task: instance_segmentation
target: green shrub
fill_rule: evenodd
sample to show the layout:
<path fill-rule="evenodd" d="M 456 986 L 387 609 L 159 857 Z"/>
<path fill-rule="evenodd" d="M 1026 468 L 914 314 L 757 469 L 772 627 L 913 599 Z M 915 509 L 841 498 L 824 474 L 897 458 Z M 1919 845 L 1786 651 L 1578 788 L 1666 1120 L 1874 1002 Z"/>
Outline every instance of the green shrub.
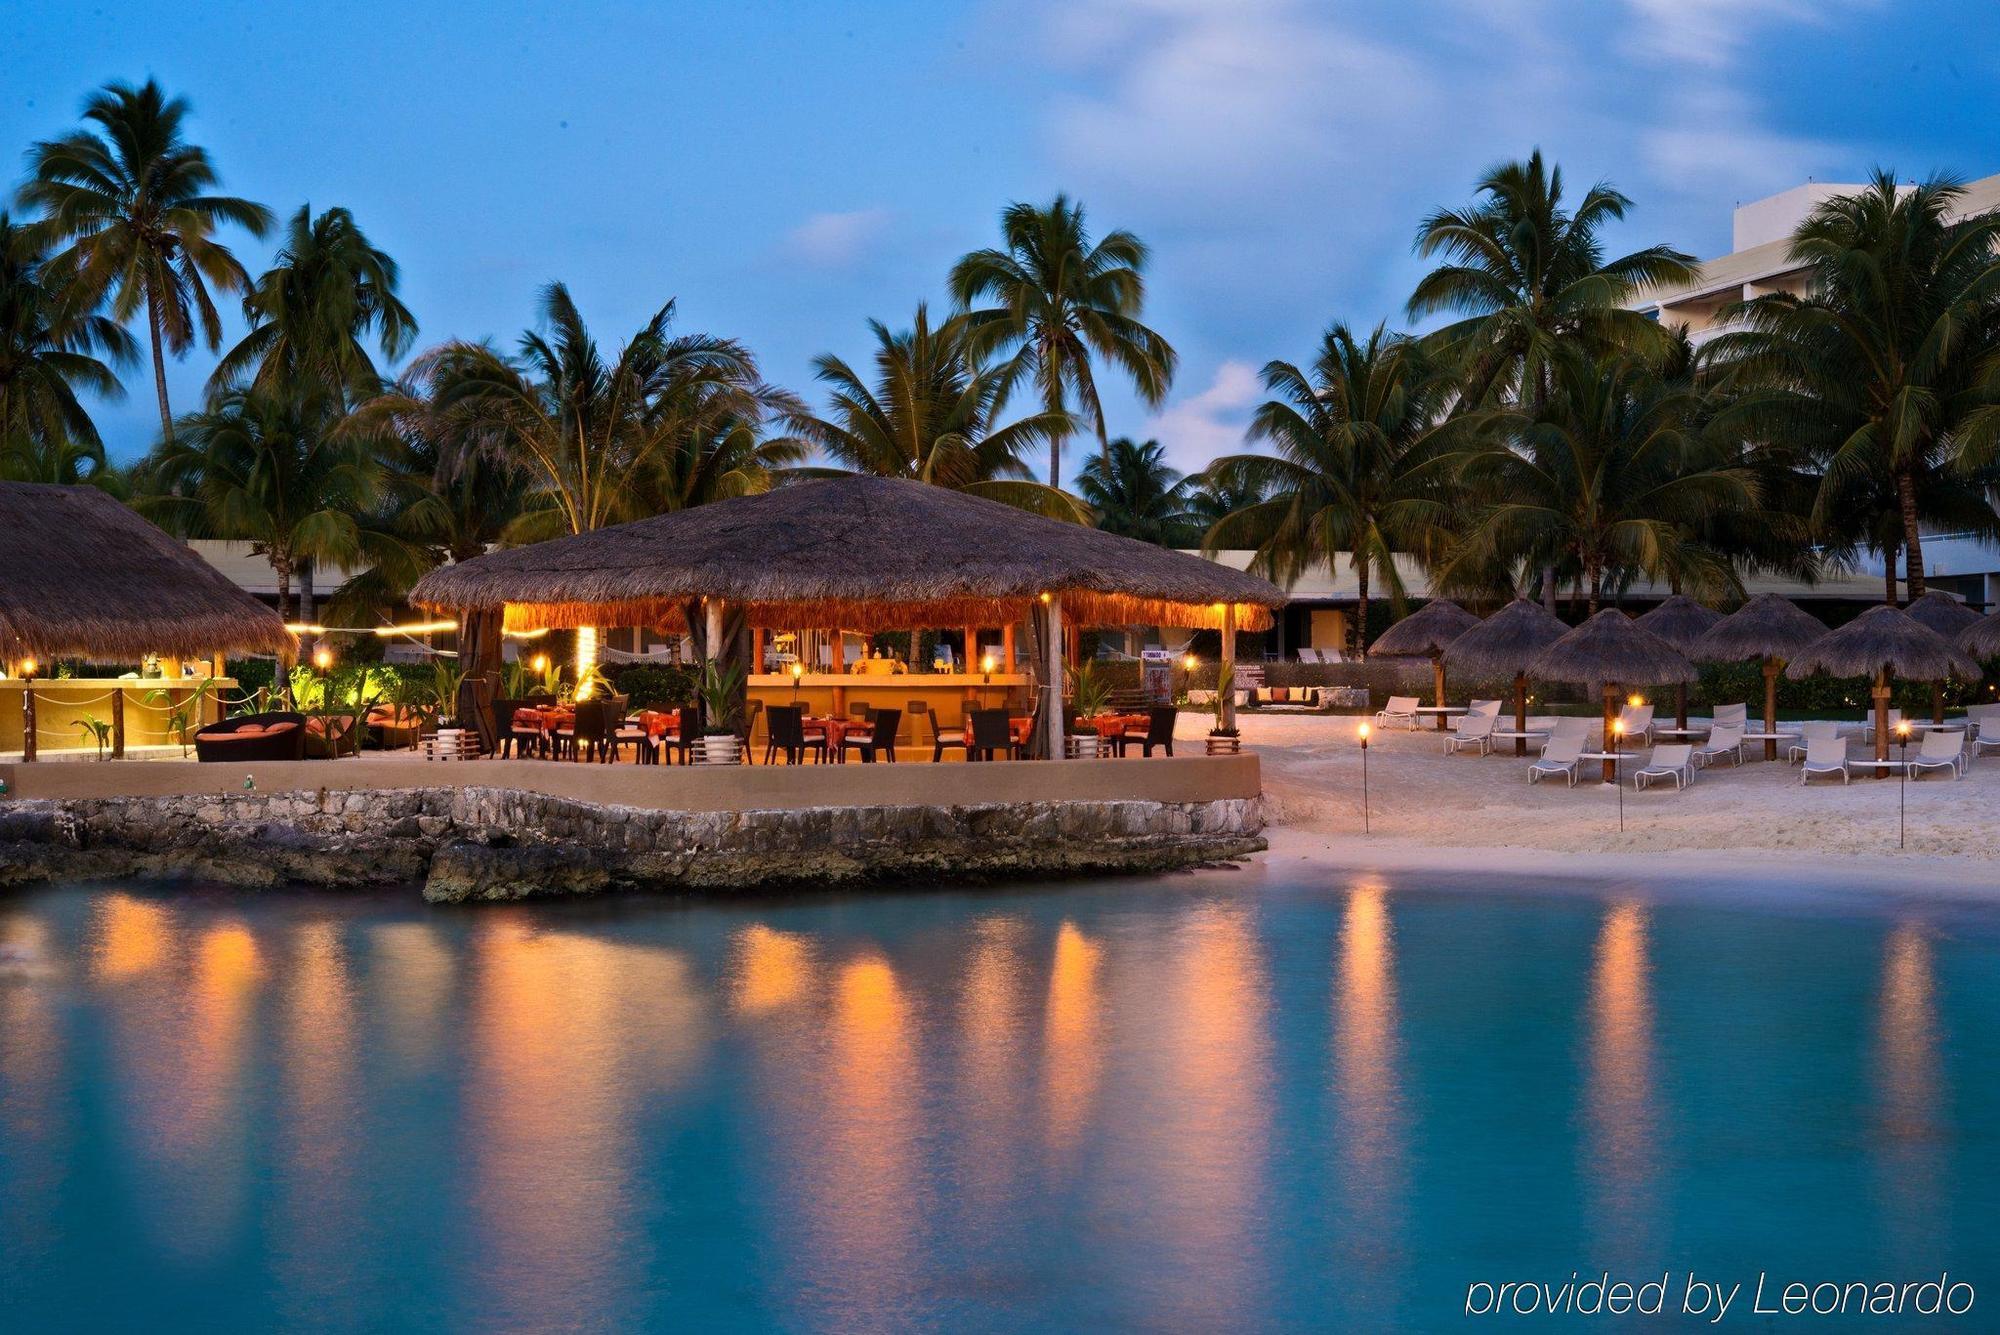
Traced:
<path fill-rule="evenodd" d="M 607 665 L 603 674 L 611 682 L 613 693 L 629 696 L 632 708 L 678 708 L 692 706 L 698 698 L 700 681 L 698 669 L 690 665 L 629 664 L 625 665 Z"/>

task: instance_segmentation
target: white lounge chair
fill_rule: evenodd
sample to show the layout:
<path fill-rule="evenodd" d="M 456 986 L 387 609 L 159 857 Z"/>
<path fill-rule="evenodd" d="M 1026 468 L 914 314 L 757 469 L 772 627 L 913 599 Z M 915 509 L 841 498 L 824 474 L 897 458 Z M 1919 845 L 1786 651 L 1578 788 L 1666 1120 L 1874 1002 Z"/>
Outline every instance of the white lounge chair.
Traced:
<path fill-rule="evenodd" d="M 1464 749 L 1472 749 L 1481 756 L 1491 753 L 1493 742 L 1492 734 L 1497 720 L 1491 715 L 1475 713 L 1463 717 L 1454 731 L 1447 736 L 1445 743 L 1445 753 L 1449 755 Z"/>
<path fill-rule="evenodd" d="M 1588 743 L 1591 739 L 1595 722 L 1590 718 L 1578 716 L 1556 716 L 1551 720 L 1548 734 L 1542 744 L 1541 753 L 1545 756 L 1556 740 L 1573 739 L 1581 743 Z"/>
<path fill-rule="evenodd" d="M 1863 741 L 1871 743 L 1876 739 L 1875 715 L 1871 709 L 1865 722 Z M 1896 734 L 1899 724 L 1903 721 L 1900 709 L 1889 709 L 1887 713 L 1887 727 L 1892 736 Z"/>
<path fill-rule="evenodd" d="M 1461 728 L 1467 720 L 1483 716 L 1487 718 L 1497 720 L 1505 702 L 1498 700 L 1475 700 L 1471 701 L 1467 713 L 1451 719 L 1448 726 L 1452 731 Z"/>
<path fill-rule="evenodd" d="M 1965 749 L 1966 733 L 1953 730 L 1932 730 L 1924 734 L 1918 755 L 1908 761 L 1909 775 L 1913 780 L 1926 770 L 1947 768 L 1955 779 L 1962 777 L 1967 763 Z"/>
<path fill-rule="evenodd" d="M 1801 785 L 1805 784 L 1813 774 L 1840 774 L 1844 785 L 1850 781 L 1846 740 L 1838 737 L 1811 739 L 1807 744 L 1801 771 Z"/>
<path fill-rule="evenodd" d="M 1623 726 L 1623 737 L 1631 739 L 1651 740 L 1651 731 L 1654 719 L 1654 707 L 1650 705 L 1637 706 L 1627 705 L 1622 707 L 1618 717 Z"/>
<path fill-rule="evenodd" d="M 1307 664 L 1319 664 L 1321 660 L 1318 651 L 1309 647 L 1302 647 L 1297 650 L 1297 657 L 1299 662 Z"/>
<path fill-rule="evenodd" d="M 1716 705 L 1713 710 L 1712 728 L 1733 726 L 1742 731 L 1748 731 L 1748 705 L 1743 703 Z"/>
<path fill-rule="evenodd" d="M 1694 751 L 1694 761 L 1697 766 L 1704 767 L 1725 756 L 1730 757 L 1737 766 L 1743 765 L 1743 730 L 1740 726 L 1718 724 L 1711 731 L 1706 741 Z"/>
<path fill-rule="evenodd" d="M 1400 724 L 1413 731 L 1417 728 L 1420 716 L 1416 712 L 1420 705 L 1418 697 L 1402 696 L 1391 696 L 1383 709 L 1376 714 L 1375 721 L 1378 727 L 1388 727 Z"/>
<path fill-rule="evenodd" d="M 1528 771 L 1528 779 L 1531 785 L 1543 777 L 1556 774 L 1564 774 L 1570 787 L 1574 787 L 1578 780 L 1578 766 L 1586 741 L 1579 737 L 1551 738 L 1544 749 L 1542 756 L 1530 764 Z"/>
<path fill-rule="evenodd" d="M 1674 782 L 1677 791 L 1686 787 L 1694 779 L 1693 748 L 1691 744 L 1655 745 L 1646 764 L 1637 770 L 1633 777 L 1635 790 L 1643 790 L 1650 781 L 1671 778 Z"/>
<path fill-rule="evenodd" d="M 1805 757 L 1809 743 L 1818 740 L 1838 739 L 1840 723 L 1834 720 L 1809 720 L 1800 723 L 1801 733 L 1800 741 L 1789 745 L 1787 753 L 1787 763 L 1796 763 Z"/>
<path fill-rule="evenodd" d="M 2000 705 L 1976 705 L 1967 708 L 1968 720 L 1973 730 L 1971 740 L 1972 752 L 1975 756 L 1982 747 L 2000 748 Z"/>

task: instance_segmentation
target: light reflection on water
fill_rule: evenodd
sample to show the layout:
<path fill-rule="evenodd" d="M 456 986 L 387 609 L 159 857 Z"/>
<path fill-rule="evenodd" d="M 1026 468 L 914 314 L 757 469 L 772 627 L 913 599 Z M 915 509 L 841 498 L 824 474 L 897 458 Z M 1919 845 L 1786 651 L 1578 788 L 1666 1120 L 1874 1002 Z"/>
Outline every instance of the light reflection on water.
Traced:
<path fill-rule="evenodd" d="M 0 1327 L 394 1329 L 1433 1328 L 1452 1317 L 1467 1281 L 1532 1268 L 1972 1267 L 1994 1254 L 2000 1150 L 1960 1126 L 2000 1105 L 2000 927 L 1746 913 L 1620 898 L 1531 900 L 1429 891 L 1367 876 L 1331 885 L 1199 876 L 1104 887 L 684 908 L 655 903 L 436 913 L 399 901 L 49 889 L 0 903 Z"/>

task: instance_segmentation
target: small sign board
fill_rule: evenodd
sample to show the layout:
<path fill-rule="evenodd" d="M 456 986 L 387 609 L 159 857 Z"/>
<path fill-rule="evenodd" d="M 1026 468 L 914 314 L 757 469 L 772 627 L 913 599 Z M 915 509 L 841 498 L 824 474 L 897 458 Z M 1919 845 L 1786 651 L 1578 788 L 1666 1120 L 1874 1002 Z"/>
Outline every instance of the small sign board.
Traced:
<path fill-rule="evenodd" d="M 1141 685 L 1150 704 L 1167 705 L 1173 703 L 1173 684 L 1172 680 L 1173 660 L 1168 651 L 1162 648 L 1146 648 L 1141 651 Z"/>

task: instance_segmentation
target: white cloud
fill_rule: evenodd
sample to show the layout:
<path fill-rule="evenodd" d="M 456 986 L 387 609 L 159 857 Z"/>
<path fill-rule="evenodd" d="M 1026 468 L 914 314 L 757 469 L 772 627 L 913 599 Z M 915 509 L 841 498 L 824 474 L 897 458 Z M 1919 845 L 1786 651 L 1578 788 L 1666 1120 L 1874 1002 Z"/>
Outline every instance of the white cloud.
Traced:
<path fill-rule="evenodd" d="M 1798 25 L 1824 22 L 1851 8 L 1873 5 L 1870 0 L 1625 0 L 1634 22 L 1626 43 L 1635 54 L 1672 63 L 1719 70 L 1733 67 L 1742 51 L 1756 38 L 1758 28 L 1773 25 Z"/>
<path fill-rule="evenodd" d="M 1184 471 L 1198 471 L 1219 455 L 1244 450 L 1244 433 L 1254 409 L 1263 397 L 1263 383 L 1255 367 L 1242 360 L 1226 360 L 1218 365 L 1208 386 L 1194 395 L 1171 404 L 1148 420 L 1142 435 L 1160 440 L 1170 464 Z"/>
<path fill-rule="evenodd" d="M 813 214 L 785 235 L 785 248 L 789 256 L 823 267 L 841 267 L 853 263 L 885 232 L 893 215 L 883 207 L 842 212 L 822 212 Z"/>

